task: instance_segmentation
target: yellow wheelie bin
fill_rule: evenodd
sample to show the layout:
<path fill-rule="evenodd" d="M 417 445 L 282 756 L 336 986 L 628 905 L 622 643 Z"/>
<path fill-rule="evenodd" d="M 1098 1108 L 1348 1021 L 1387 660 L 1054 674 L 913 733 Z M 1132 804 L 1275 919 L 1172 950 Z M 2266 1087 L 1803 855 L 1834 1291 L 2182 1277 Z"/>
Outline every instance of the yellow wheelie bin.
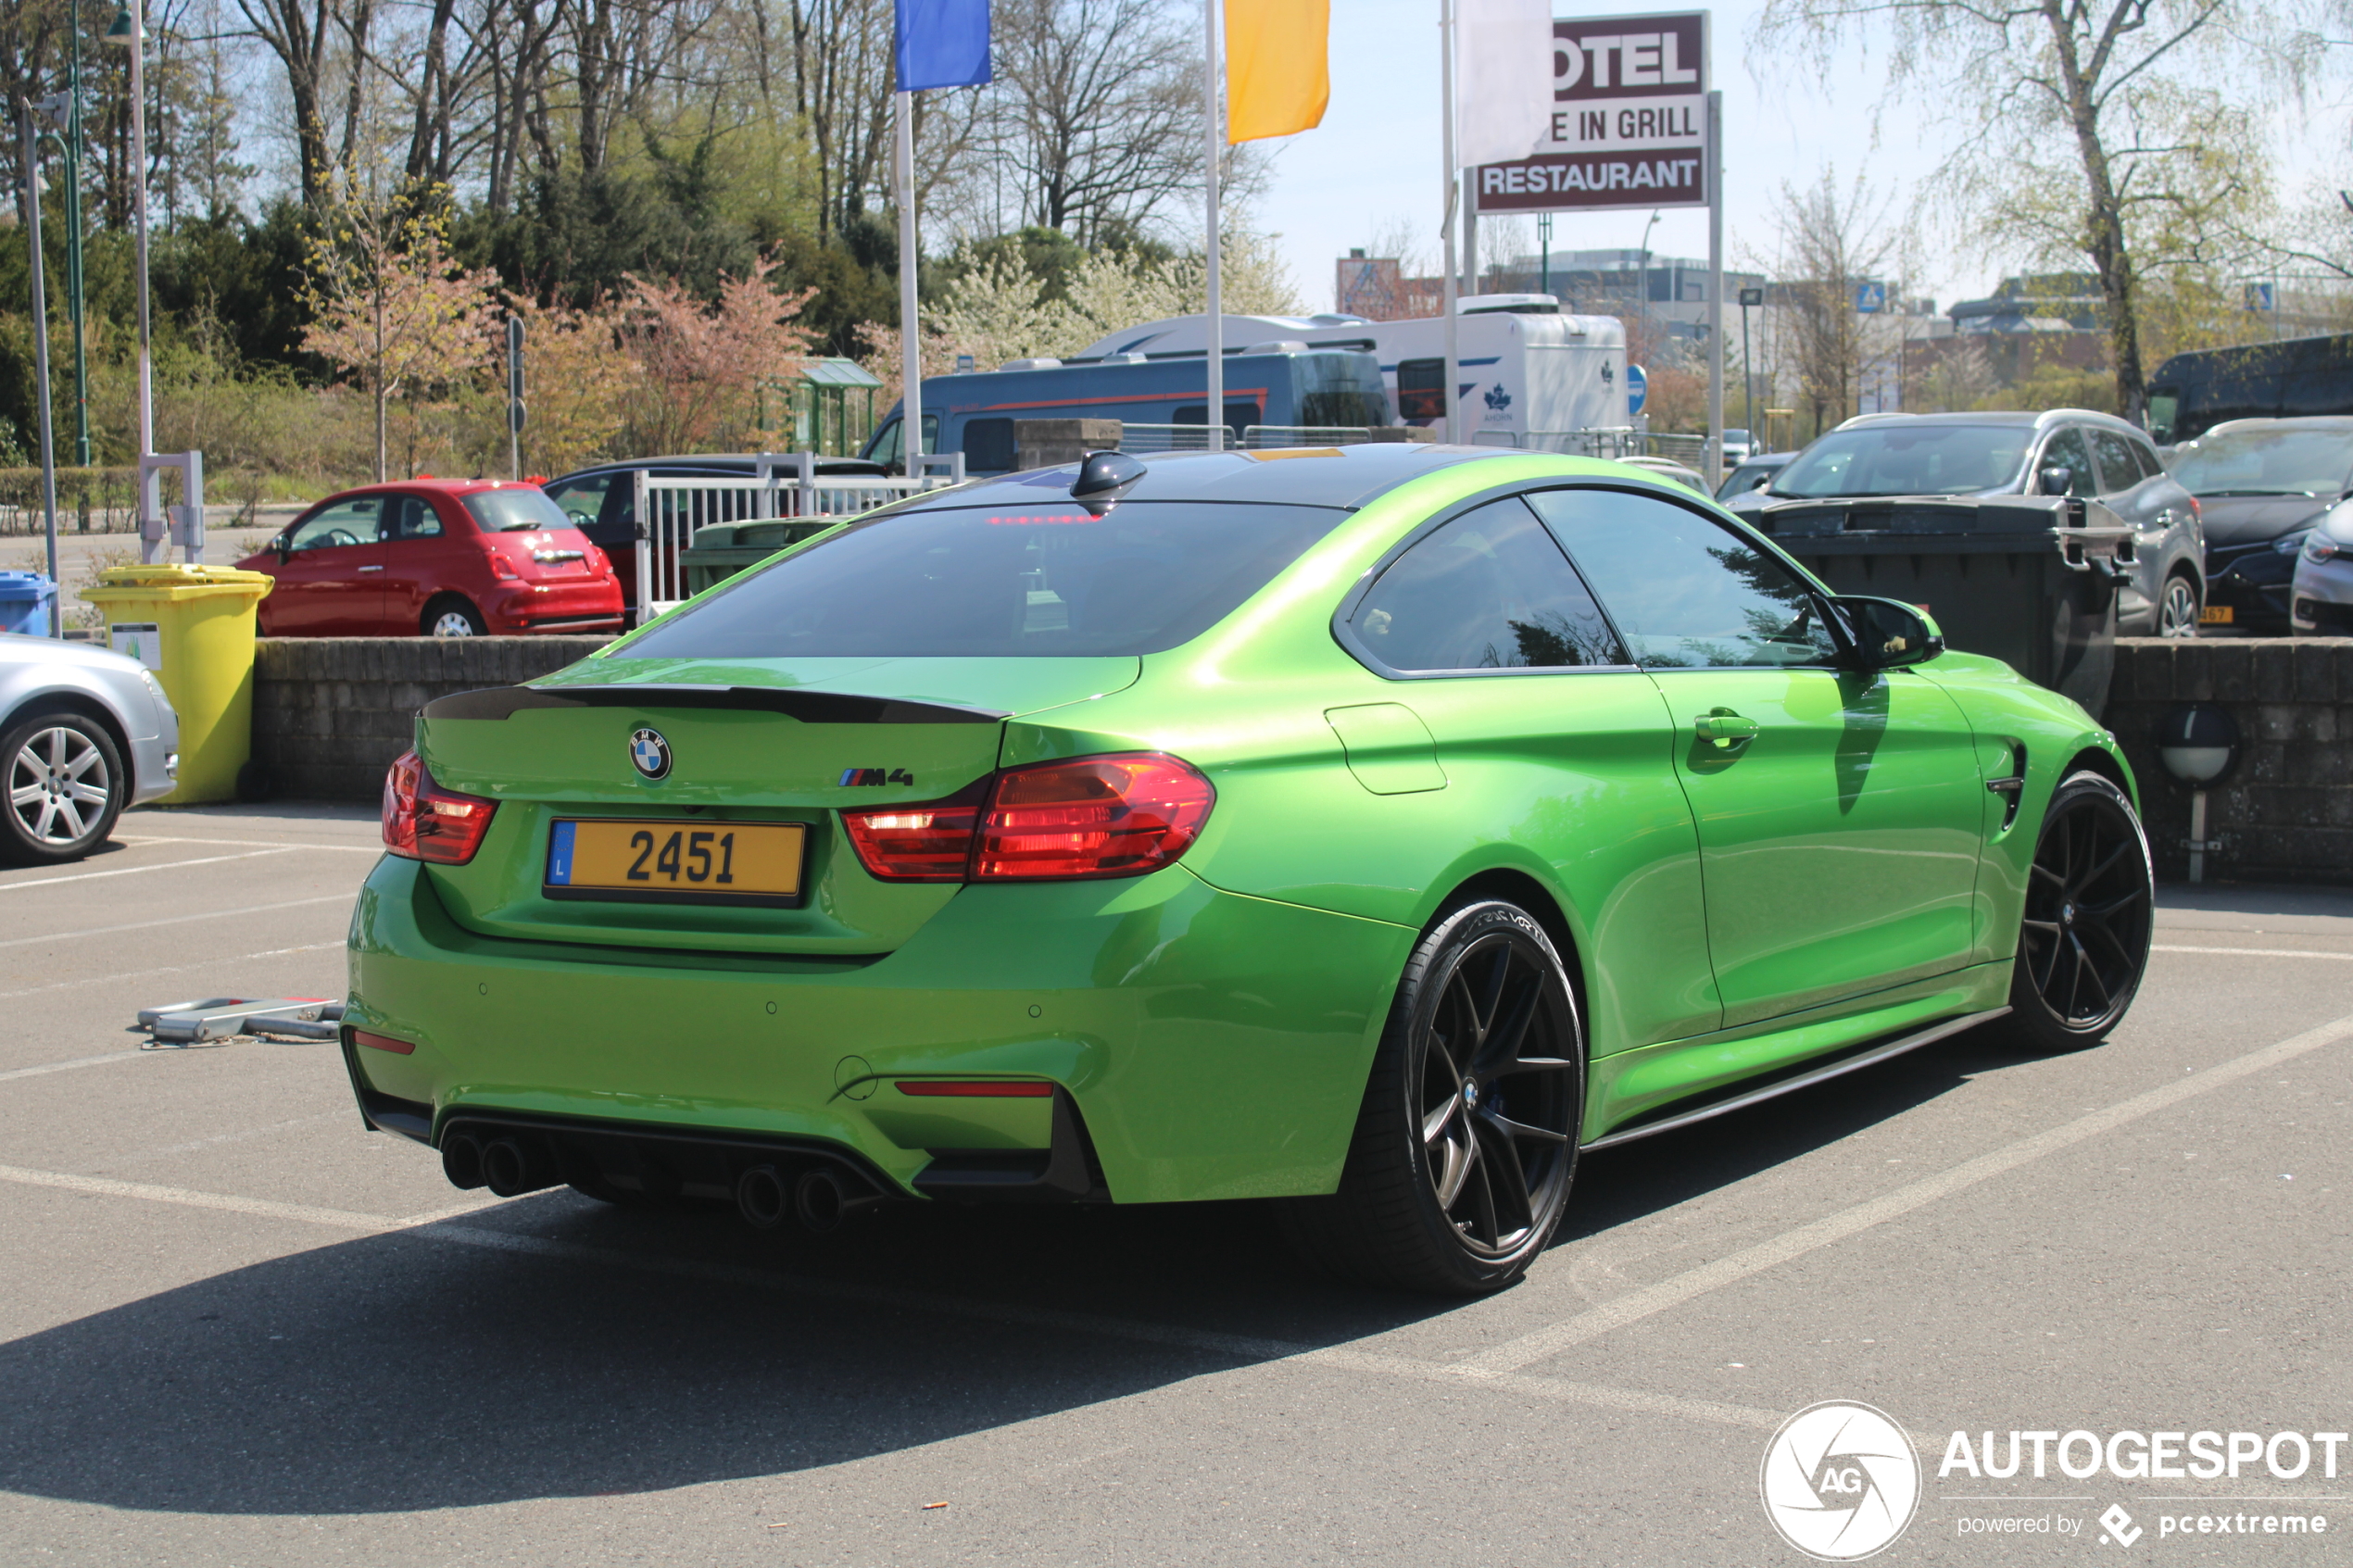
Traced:
<path fill-rule="evenodd" d="M 151 667 L 178 714 L 180 728 L 178 786 L 157 804 L 197 804 L 235 800 L 240 771 L 250 758 L 258 603 L 275 586 L 271 575 L 224 567 L 159 563 L 106 569 L 98 586 L 82 591 L 82 597 L 100 608 L 107 622 L 109 645 Z"/>

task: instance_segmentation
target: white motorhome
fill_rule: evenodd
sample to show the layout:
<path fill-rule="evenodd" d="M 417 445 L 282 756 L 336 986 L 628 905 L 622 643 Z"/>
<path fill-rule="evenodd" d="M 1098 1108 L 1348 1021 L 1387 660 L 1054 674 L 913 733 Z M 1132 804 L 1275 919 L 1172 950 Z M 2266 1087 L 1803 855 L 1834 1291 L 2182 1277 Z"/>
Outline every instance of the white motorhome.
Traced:
<path fill-rule="evenodd" d="M 1457 405 L 1465 439 L 1500 446 L 1550 445 L 1542 437 L 1629 427 L 1624 327 L 1617 318 L 1563 314 L 1555 297 L 1544 295 L 1471 295 L 1459 300 Z M 1227 354 L 1335 347 L 1361 348 L 1375 353 L 1400 423 L 1430 426 L 1442 422 L 1444 323 L 1442 316 L 1378 322 L 1342 314 L 1299 317 L 1224 315 L 1221 345 Z M 1126 355 L 1151 359 L 1203 355 L 1207 338 L 1204 316 L 1199 314 L 1147 323 L 1106 335 L 1065 363 L 1092 362 Z"/>

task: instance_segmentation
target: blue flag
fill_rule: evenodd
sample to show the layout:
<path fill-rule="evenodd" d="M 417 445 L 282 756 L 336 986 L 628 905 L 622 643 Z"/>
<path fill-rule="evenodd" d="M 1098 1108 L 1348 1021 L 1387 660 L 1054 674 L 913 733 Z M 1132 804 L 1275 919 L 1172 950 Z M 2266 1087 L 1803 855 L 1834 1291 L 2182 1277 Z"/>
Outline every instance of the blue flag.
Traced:
<path fill-rule="evenodd" d="M 896 86 L 901 92 L 990 82 L 990 0 L 896 0 Z"/>

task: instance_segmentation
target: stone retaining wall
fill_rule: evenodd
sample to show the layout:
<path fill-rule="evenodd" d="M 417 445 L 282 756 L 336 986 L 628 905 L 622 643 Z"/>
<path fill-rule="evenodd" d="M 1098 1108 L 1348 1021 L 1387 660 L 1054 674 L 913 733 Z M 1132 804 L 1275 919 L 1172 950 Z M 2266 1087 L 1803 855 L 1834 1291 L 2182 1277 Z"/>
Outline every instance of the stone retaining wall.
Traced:
<path fill-rule="evenodd" d="M 612 639 L 604 635 L 474 638 L 265 638 L 258 640 L 253 712 L 253 757 L 267 769 L 278 797 L 368 802 L 380 798 L 385 769 L 411 742 L 415 713 L 427 703 L 450 693 L 530 681 L 576 661 Z"/>
<path fill-rule="evenodd" d="M 2161 877 L 2185 876 L 2190 793 L 2163 771 L 2153 741 L 2158 725 L 2177 703 L 2216 703 L 2232 712 L 2246 745 L 2238 771 L 2209 796 L 2209 833 L 2227 844 L 2208 860 L 2209 879 L 2353 884 L 2353 638 L 2120 640 L 2106 723 L 2118 736 L 2136 772 Z M 259 642 L 254 709 L 255 757 L 268 768 L 282 797 L 360 801 L 378 799 L 384 768 L 409 743 L 414 715 L 425 703 L 448 693 L 534 680 L 585 657 L 610 639 L 598 637 L 506 637 L 472 639 L 265 639 Z"/>
<path fill-rule="evenodd" d="M 2161 880 L 2186 877 L 2190 791 L 2164 770 L 2154 741 L 2158 725 L 2178 704 L 2212 704 L 2226 709 L 2238 725 L 2243 747 L 2236 770 L 2208 794 L 2208 836 L 2224 840 L 2225 848 L 2206 858 L 2208 880 L 2353 884 L 2353 638 L 2166 639 L 2120 639 L 2114 681 L 2104 721 L 2126 751 L 2141 787 L 2145 820 Z"/>

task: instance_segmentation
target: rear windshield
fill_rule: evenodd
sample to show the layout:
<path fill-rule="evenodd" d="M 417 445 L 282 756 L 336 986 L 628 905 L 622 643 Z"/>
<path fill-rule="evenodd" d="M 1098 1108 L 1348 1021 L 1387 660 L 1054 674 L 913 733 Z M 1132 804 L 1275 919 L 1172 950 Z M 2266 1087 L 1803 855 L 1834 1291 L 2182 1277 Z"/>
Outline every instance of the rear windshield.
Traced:
<path fill-rule="evenodd" d="M 2353 484 L 2353 433 L 2339 430 L 2285 429 L 2211 433 L 2179 447 L 2175 452 L 2174 478 L 2192 493 L 2200 496 L 2268 495 L 2338 496 Z"/>
<path fill-rule="evenodd" d="M 461 497 L 463 504 L 484 532 L 534 531 L 574 527 L 574 522 L 543 491 L 535 486 L 468 493 Z"/>
<path fill-rule="evenodd" d="M 1961 495 L 2006 488 L 2016 480 L 2034 432 L 2027 425 L 1904 424 L 1864 427 L 1825 434 L 1785 466 L 1768 487 L 1774 495 L 1812 498 L 1891 495 Z"/>
<path fill-rule="evenodd" d="M 1143 655 L 1176 647 L 1216 624 L 1348 515 L 1331 507 L 1131 501 L 1098 519 L 1065 499 L 1015 506 L 929 508 L 887 512 L 728 583 L 708 599 L 666 616 L 629 646 L 631 658 L 1042 657 Z"/>

